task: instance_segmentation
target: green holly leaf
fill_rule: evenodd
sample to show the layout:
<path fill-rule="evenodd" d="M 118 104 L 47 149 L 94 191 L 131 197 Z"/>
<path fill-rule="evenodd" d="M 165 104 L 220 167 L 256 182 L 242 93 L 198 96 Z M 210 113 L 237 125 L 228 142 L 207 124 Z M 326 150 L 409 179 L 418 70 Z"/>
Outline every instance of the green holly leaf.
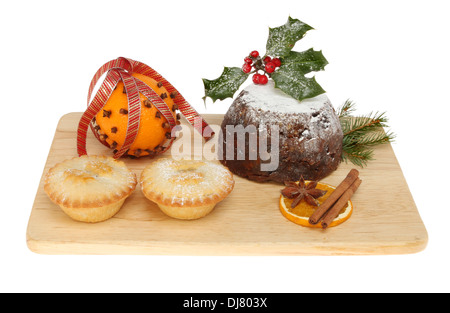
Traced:
<path fill-rule="evenodd" d="M 290 70 L 294 70 L 301 73 L 305 74 L 309 73 L 313 71 L 319 71 L 324 70 L 324 67 L 329 63 L 323 55 L 321 51 L 316 51 L 312 48 L 302 52 L 298 52 L 292 51 L 287 55 L 281 59 L 282 67 Z"/>
<path fill-rule="evenodd" d="M 275 57 L 275 56 L 282 57 L 287 55 L 292 49 L 297 41 L 303 38 L 307 31 L 313 29 L 312 27 L 300 21 L 300 20 L 289 17 L 287 23 L 279 27 L 273 28 L 269 28 L 269 35 L 266 46 L 266 54 Z"/>
<path fill-rule="evenodd" d="M 314 97 L 321 94 L 325 92 L 320 85 L 316 81 L 315 77 L 309 78 L 304 76 L 303 72 L 301 70 L 281 66 L 276 72 L 272 73 L 272 78 L 275 83 L 275 87 L 280 89 L 292 97 L 300 101 L 305 99 Z"/>
<path fill-rule="evenodd" d="M 206 101 L 206 97 L 210 97 L 214 102 L 217 100 L 223 100 L 227 98 L 232 98 L 234 94 L 240 87 L 245 81 L 248 78 L 249 74 L 243 72 L 241 68 L 237 67 L 225 67 L 220 77 L 214 80 L 210 80 L 203 78 L 203 80 L 205 91 L 205 95 L 202 100 Z"/>
<path fill-rule="evenodd" d="M 282 65 L 271 76 L 275 83 L 275 87 L 280 89 L 287 94 L 300 101 L 305 99 L 314 97 L 325 92 L 315 79 L 315 77 L 310 78 L 303 76 L 311 72 L 323 70 L 328 63 L 321 51 L 314 51 L 311 47 L 311 49 L 301 52 L 290 51 L 285 57 L 281 58 Z"/>

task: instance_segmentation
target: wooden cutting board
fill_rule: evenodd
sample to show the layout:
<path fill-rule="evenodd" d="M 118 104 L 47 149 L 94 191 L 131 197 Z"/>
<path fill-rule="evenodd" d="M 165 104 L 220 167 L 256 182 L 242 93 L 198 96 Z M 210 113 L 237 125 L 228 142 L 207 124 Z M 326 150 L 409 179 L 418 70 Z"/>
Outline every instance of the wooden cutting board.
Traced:
<path fill-rule="evenodd" d="M 416 207 L 391 145 L 387 144 L 376 148 L 375 159 L 365 169 L 360 169 L 362 184 L 352 199 L 355 209 L 351 218 L 339 226 L 325 229 L 302 227 L 291 222 L 281 215 L 278 206 L 280 191 L 283 186 L 275 183 L 257 183 L 235 176 L 235 188 L 229 196 L 217 205 L 212 213 L 201 219 L 190 221 L 177 220 L 164 215 L 159 208 L 144 197 L 139 186 L 127 200 L 121 210 L 112 218 L 101 223 L 89 224 L 72 220 L 56 205 L 52 203 L 44 192 L 41 179 L 28 224 L 26 237 L 29 250 L 44 254 L 130 254 L 153 255 L 373 255 L 415 253 L 425 249 L 428 239 L 427 232 Z M 76 132 L 81 113 L 69 113 L 60 119 L 43 173 L 59 162 L 76 156 Z M 337 171 L 322 181 L 336 186 L 353 166 L 342 162 Z M 112 155 L 111 151 L 102 145 L 89 132 L 87 144 L 88 153 Z M 124 158 L 125 163 L 139 176 L 142 169 L 153 160 L 149 158 L 134 159 Z M 220 125 L 223 115 L 203 115 L 214 128 Z M 171 157 L 167 151 L 164 157 Z"/>

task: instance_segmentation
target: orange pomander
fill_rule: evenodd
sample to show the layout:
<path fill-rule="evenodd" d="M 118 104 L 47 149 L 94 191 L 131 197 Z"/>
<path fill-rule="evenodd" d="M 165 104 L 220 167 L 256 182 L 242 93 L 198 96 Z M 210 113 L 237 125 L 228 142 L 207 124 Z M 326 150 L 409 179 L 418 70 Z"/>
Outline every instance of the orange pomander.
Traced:
<path fill-rule="evenodd" d="M 89 127 L 100 142 L 114 151 L 114 158 L 119 158 L 126 155 L 134 157 L 149 156 L 153 157 L 168 150 L 173 142 L 172 130 L 180 121 L 181 114 L 208 141 L 214 134 L 208 124 L 184 98 L 173 85 L 157 72 L 146 64 L 126 58 L 120 57 L 106 63 L 98 69 L 91 82 L 88 94 L 88 107 L 79 121 L 77 133 L 77 151 L 79 156 L 87 154 L 86 145 L 87 131 Z M 91 102 L 91 96 L 98 80 L 106 73 L 105 78 Z"/>
<path fill-rule="evenodd" d="M 127 155 L 138 157 L 150 155 L 156 155 L 167 140 L 171 139 L 171 129 L 168 121 L 150 101 L 145 96 L 140 93 L 141 109 L 141 113 L 138 132 L 134 141 L 127 151 Z M 126 91 L 123 82 L 119 82 L 106 103 L 102 110 L 98 112 L 95 118 L 96 125 L 95 128 L 99 135 L 100 140 L 104 140 L 113 150 L 119 150 L 125 140 L 128 122 L 128 103 Z M 151 78 L 141 74 L 134 73 L 131 75 L 139 79 L 156 92 L 157 92 L 172 112 L 173 117 L 177 119 L 176 106 L 173 99 L 178 95 L 174 92 L 170 93 L 165 88 L 162 83 Z M 178 120 L 181 115 L 178 114 Z"/>

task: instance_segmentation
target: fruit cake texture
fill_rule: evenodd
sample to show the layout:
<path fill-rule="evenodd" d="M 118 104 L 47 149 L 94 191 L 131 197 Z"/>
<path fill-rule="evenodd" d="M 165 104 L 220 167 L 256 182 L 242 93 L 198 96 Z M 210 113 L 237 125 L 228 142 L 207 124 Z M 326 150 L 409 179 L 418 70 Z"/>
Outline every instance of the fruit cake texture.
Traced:
<path fill-rule="evenodd" d="M 221 126 L 223 139 L 221 162 L 235 174 L 256 181 L 274 181 L 278 182 L 291 181 L 297 181 L 301 175 L 306 180 L 320 180 L 336 170 L 341 161 L 343 133 L 339 119 L 333 107 L 326 94 L 322 94 L 316 97 L 299 101 L 287 95 L 282 91 L 276 88 L 272 80 L 266 85 L 258 85 L 252 84 L 242 90 L 231 105 L 225 116 Z M 274 171 L 261 171 L 261 150 L 255 159 L 250 158 L 249 152 L 251 148 L 249 136 L 245 139 L 245 160 L 238 160 L 239 150 L 237 136 L 229 132 L 236 130 L 226 125 L 242 125 L 244 128 L 253 124 L 258 130 L 267 129 L 267 139 L 268 153 L 275 148 L 271 146 L 271 136 L 270 129 L 271 125 L 277 125 L 279 130 L 279 165 Z M 230 149 L 231 146 L 234 150 L 233 157 L 227 156 L 226 149 Z M 233 138 L 233 144 L 227 145 L 227 138 Z"/>

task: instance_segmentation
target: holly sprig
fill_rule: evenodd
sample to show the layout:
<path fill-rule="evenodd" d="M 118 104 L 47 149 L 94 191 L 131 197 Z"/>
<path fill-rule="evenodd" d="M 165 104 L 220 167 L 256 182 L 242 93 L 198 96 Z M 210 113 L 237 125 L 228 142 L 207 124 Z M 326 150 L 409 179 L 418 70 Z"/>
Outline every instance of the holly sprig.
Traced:
<path fill-rule="evenodd" d="M 300 20 L 289 17 L 287 22 L 281 26 L 273 28 L 269 28 L 269 34 L 266 46 L 266 53 L 261 57 L 258 51 L 252 51 L 249 55 L 244 58 L 244 64 L 241 68 L 237 67 L 225 67 L 222 73 L 217 79 L 211 80 L 203 78 L 205 91 L 204 102 L 208 96 L 215 102 L 217 100 L 223 100 L 227 98 L 232 98 L 235 93 L 251 74 L 253 83 L 258 84 L 266 84 L 270 78 L 275 82 L 275 87 L 280 89 L 292 97 L 300 101 L 305 99 L 314 97 L 326 91 L 319 85 L 314 77 L 306 77 L 305 75 L 309 73 L 323 70 L 328 63 L 322 52 L 311 49 L 301 52 L 292 51 L 297 41 L 301 40 L 312 27 Z"/>

